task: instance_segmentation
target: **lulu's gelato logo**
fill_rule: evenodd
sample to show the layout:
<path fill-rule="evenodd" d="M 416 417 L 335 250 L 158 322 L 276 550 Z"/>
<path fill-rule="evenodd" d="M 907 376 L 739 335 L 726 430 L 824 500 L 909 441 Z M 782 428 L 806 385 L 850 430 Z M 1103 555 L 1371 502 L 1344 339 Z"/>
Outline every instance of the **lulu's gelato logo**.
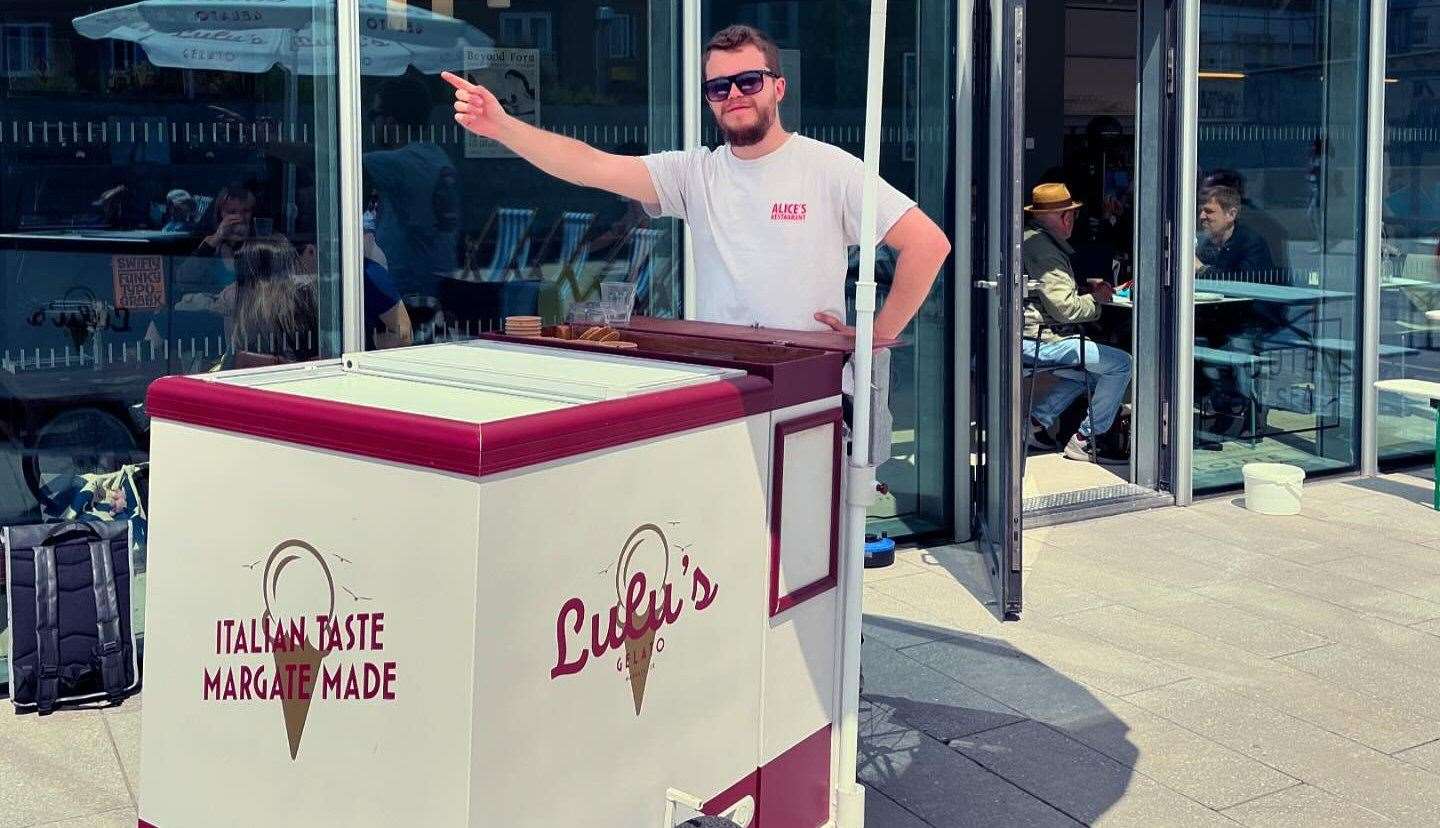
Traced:
<path fill-rule="evenodd" d="M 328 557 L 345 566 L 351 561 L 333 553 L 325 555 L 304 541 L 288 540 L 277 546 L 268 557 L 244 566 L 252 571 L 263 562 L 261 593 L 263 612 L 258 617 L 222 618 L 215 621 L 215 654 L 228 662 L 203 667 L 203 700 L 221 702 L 280 701 L 291 760 L 297 757 L 312 700 L 389 702 L 396 700 L 397 664 L 369 654 L 383 652 L 387 618 L 382 611 L 336 611 L 337 583 Z M 339 586 L 357 610 L 361 604 L 372 600 L 343 585 Z"/>
<path fill-rule="evenodd" d="M 719 584 L 712 582 L 687 553 L 681 556 L 673 573 L 670 543 L 657 525 L 647 524 L 636 529 L 624 543 L 614 566 L 616 602 L 604 611 L 590 612 L 588 642 L 585 635 L 588 607 L 581 597 L 572 597 L 563 604 L 556 618 L 556 662 L 551 671 L 551 680 L 576 674 L 615 650 L 617 671 L 629 679 L 636 716 L 641 712 L 647 680 L 653 659 L 665 649 L 665 640 L 659 634 L 664 627 L 675 624 L 687 610 L 687 594 L 696 614 L 711 606 L 719 593 Z M 682 588 L 677 590 L 673 576 Z"/>

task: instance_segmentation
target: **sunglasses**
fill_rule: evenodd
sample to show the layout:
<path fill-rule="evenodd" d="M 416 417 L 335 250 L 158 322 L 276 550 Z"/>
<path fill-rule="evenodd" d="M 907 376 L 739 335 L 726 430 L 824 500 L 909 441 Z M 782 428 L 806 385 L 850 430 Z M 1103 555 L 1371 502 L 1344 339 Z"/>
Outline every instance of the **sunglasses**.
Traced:
<path fill-rule="evenodd" d="M 779 79 L 780 75 L 767 69 L 751 70 L 727 76 L 721 76 L 705 81 L 702 86 L 705 96 L 710 102 L 719 103 L 729 98 L 731 86 L 737 87 L 741 94 L 747 96 L 756 94 L 763 88 L 766 76 Z"/>

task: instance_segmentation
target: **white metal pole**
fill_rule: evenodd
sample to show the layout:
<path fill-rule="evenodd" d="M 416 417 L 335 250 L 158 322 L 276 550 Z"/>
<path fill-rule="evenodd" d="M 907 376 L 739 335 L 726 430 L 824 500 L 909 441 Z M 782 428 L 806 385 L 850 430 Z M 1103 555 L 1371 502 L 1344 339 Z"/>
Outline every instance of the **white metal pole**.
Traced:
<path fill-rule="evenodd" d="M 859 681 L 861 650 L 863 559 L 864 534 L 867 506 L 874 500 L 874 468 L 870 459 L 873 327 L 875 307 L 876 220 L 883 91 L 887 0 L 871 0 L 864 148 L 865 179 L 862 196 L 859 275 L 856 290 L 856 338 L 854 358 L 853 426 L 847 485 L 847 517 L 844 550 L 842 668 L 842 686 L 837 803 L 838 828 L 860 828 L 864 823 L 864 789 L 855 778 L 858 756 Z"/>
<path fill-rule="evenodd" d="M 337 24 L 339 117 L 338 121 L 340 201 L 339 205 L 341 250 L 342 350 L 350 354 L 364 349 L 365 338 L 362 216 L 363 210 L 363 179 L 360 74 L 360 16 L 358 3 L 338 3 Z"/>
<path fill-rule="evenodd" d="M 1172 485 L 1177 505 L 1186 506 L 1193 504 L 1194 406 L 1194 298 L 1196 273 L 1194 247 L 1197 217 L 1198 135 L 1200 0 L 1180 0 L 1180 45 L 1176 86 L 1179 97 L 1177 135 L 1179 142 L 1177 205 L 1177 237 L 1172 240 L 1176 314 L 1175 383 L 1171 409 L 1172 428 L 1176 444 Z"/>
<path fill-rule="evenodd" d="M 679 28 L 682 44 L 681 76 L 682 80 L 682 148 L 689 150 L 702 145 L 702 115 L 699 95 L 703 69 L 701 57 L 702 19 L 700 0 L 681 0 L 682 19 Z M 681 319 L 695 319 L 697 305 L 696 279 L 693 238 L 687 226 L 682 229 L 683 237 L 684 272 L 682 297 Z"/>
<path fill-rule="evenodd" d="M 1368 79 L 1368 105 L 1365 138 L 1361 146 L 1365 148 L 1366 211 L 1363 226 L 1365 244 L 1356 248 L 1364 251 L 1362 322 L 1360 329 L 1363 359 L 1361 363 L 1361 386 L 1359 390 L 1361 437 L 1360 470 L 1364 476 L 1378 475 L 1378 392 L 1374 383 L 1380 379 L 1380 286 L 1384 242 L 1382 218 L 1385 189 L 1384 173 L 1385 139 L 1385 101 L 1386 89 L 1388 2 L 1371 4 Z"/>

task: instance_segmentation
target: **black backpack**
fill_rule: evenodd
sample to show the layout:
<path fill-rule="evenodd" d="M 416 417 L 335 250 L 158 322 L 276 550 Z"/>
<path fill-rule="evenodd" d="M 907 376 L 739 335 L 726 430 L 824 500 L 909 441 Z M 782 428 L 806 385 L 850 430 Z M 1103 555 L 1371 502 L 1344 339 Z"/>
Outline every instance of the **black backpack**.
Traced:
<path fill-rule="evenodd" d="M 61 704 L 104 701 L 117 705 L 139 688 L 139 665 L 131 621 L 131 563 L 128 522 L 78 522 L 10 527 L 3 531 L 10 637 L 10 690 L 17 712 L 37 711 L 45 715 Z"/>

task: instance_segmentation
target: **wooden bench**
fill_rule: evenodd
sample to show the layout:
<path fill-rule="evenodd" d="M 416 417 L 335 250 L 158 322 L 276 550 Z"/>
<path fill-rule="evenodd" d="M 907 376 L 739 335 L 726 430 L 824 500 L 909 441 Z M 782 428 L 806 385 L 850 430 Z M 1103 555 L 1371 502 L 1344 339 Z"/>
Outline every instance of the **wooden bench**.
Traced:
<path fill-rule="evenodd" d="M 1377 390 L 1394 393 L 1426 401 L 1440 413 L 1440 382 L 1436 382 L 1414 379 L 1391 379 L 1378 381 L 1374 384 Z M 1440 422 L 1437 422 L 1435 468 L 1436 484 L 1433 506 L 1440 511 Z"/>
<path fill-rule="evenodd" d="M 1258 382 L 1263 367 L 1274 360 L 1269 356 L 1239 351 L 1220 349 L 1196 344 L 1193 350 L 1193 358 L 1197 363 L 1217 367 L 1228 368 L 1236 372 L 1244 371 L 1250 376 L 1252 393 L 1248 401 L 1249 415 L 1249 439 L 1252 447 L 1258 442 L 1260 429 L 1259 416 Z"/>

